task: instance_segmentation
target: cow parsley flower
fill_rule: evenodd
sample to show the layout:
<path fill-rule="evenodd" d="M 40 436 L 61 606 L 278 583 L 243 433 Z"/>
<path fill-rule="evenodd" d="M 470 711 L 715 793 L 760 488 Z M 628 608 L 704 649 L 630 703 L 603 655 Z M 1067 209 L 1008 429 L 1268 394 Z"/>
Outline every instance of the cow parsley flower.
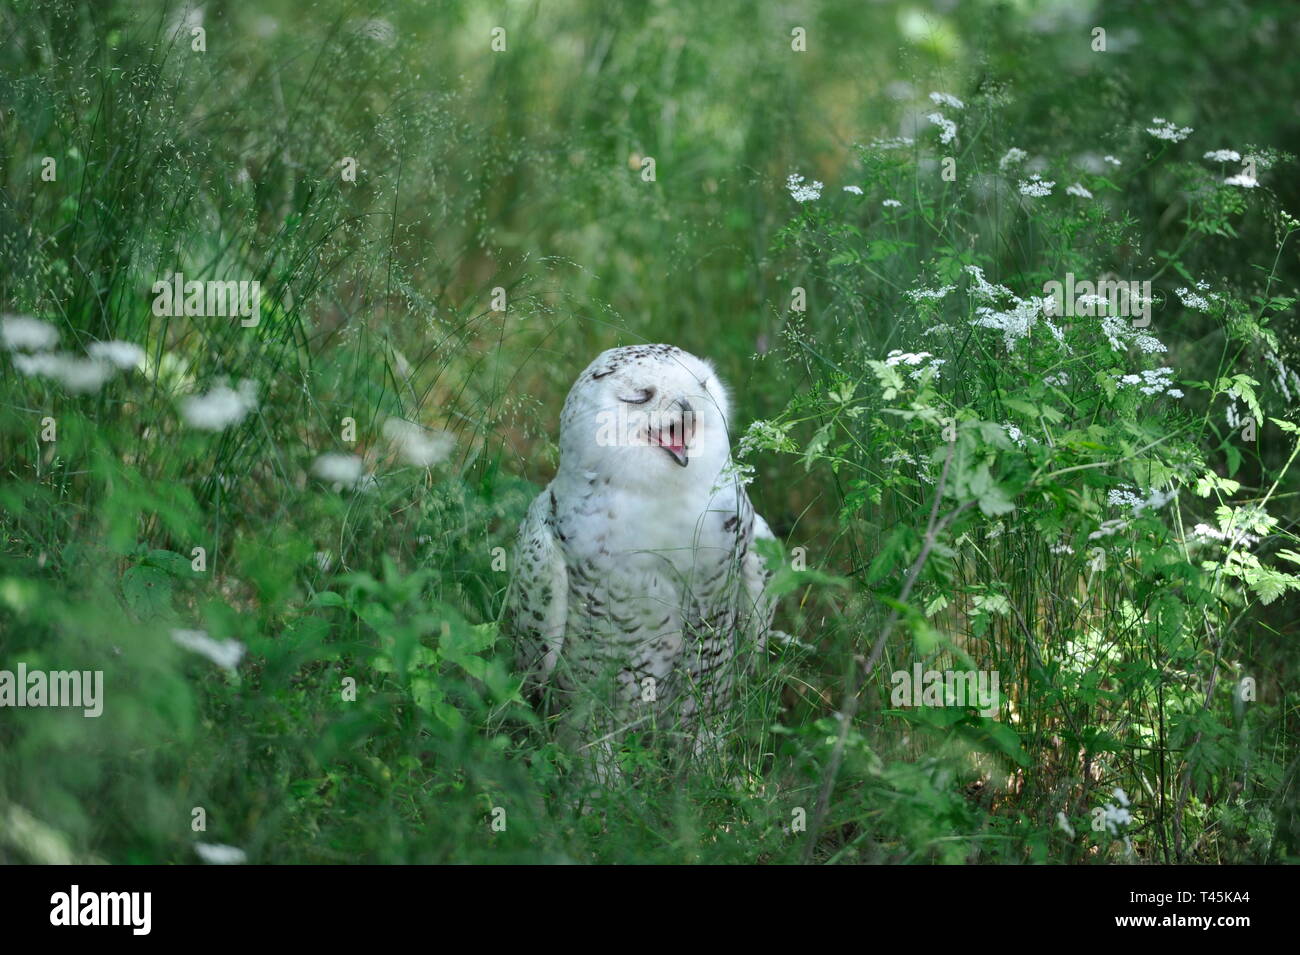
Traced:
<path fill-rule="evenodd" d="M 41 351 L 51 348 L 58 342 L 59 335 L 58 329 L 50 323 L 29 316 L 13 315 L 4 315 L 0 320 L 0 343 L 8 350 Z"/>
<path fill-rule="evenodd" d="M 880 150 L 893 150 L 897 149 L 908 148 L 914 145 L 914 139 L 910 137 L 893 137 L 895 138 L 877 139 L 872 141 L 869 148 Z"/>
<path fill-rule="evenodd" d="M 328 483 L 352 487 L 362 483 L 364 476 L 364 467 L 362 459 L 356 455 L 337 453 L 325 453 L 316 458 L 312 465 L 312 473 Z"/>
<path fill-rule="evenodd" d="M 140 346 L 130 342 L 121 341 L 91 342 L 87 350 L 91 358 L 104 362 L 118 369 L 126 370 L 138 368 L 143 365 L 145 356 L 144 350 Z"/>
<path fill-rule="evenodd" d="M 992 302 L 1001 297 L 1012 297 L 1010 290 L 1004 286 L 989 283 L 985 278 L 982 268 L 975 265 L 968 265 L 964 269 L 972 278 L 970 293 L 973 297 Z"/>
<path fill-rule="evenodd" d="M 1037 174 L 1032 174 L 1028 180 L 1021 180 L 1018 187 L 1020 194 L 1031 197 L 1044 197 L 1050 195 L 1052 190 L 1055 185 L 1055 181 L 1044 180 Z"/>
<path fill-rule="evenodd" d="M 802 203 L 819 199 L 824 185 L 821 181 L 814 181 L 805 184 L 805 176 L 791 173 L 787 179 L 787 187 L 793 199 L 798 202 Z"/>
<path fill-rule="evenodd" d="M 999 161 L 999 170 L 1004 172 L 1013 165 L 1017 165 L 1025 160 L 1028 155 L 1024 150 L 1016 147 L 1011 147 L 1003 156 Z"/>
<path fill-rule="evenodd" d="M 1158 139 L 1177 143 L 1187 138 L 1194 130 L 1189 127 L 1181 127 L 1160 117 L 1153 117 L 1151 126 L 1147 127 L 1146 132 Z"/>
<path fill-rule="evenodd" d="M 1207 160 L 1221 162 L 1235 162 L 1240 161 L 1241 157 L 1237 151 L 1228 149 L 1222 149 L 1205 153 L 1203 158 Z"/>
<path fill-rule="evenodd" d="M 882 206 L 888 208 L 898 208 L 902 206 L 901 201 L 893 199 L 887 199 L 882 201 Z"/>
<path fill-rule="evenodd" d="M 1165 492 L 1155 489 L 1142 493 L 1128 485 L 1124 485 L 1108 492 L 1108 503 L 1112 506 L 1117 506 L 1129 509 L 1134 516 L 1140 516 L 1145 510 L 1157 510 L 1163 507 L 1170 501 L 1176 497 L 1176 492 L 1172 491 Z"/>
<path fill-rule="evenodd" d="M 1256 178 L 1248 173 L 1244 172 L 1224 179 L 1224 184 L 1232 186 L 1236 186 L 1244 188 L 1254 188 L 1258 186 L 1258 182 Z"/>
<path fill-rule="evenodd" d="M 1103 157 L 1103 161 L 1117 167 L 1122 166 L 1121 160 L 1111 155 L 1108 154 Z"/>
<path fill-rule="evenodd" d="M 1070 381 L 1068 373 L 1063 371 L 1055 374 L 1045 376 L 1043 380 L 1045 384 L 1055 387 L 1065 387 L 1069 385 Z"/>
<path fill-rule="evenodd" d="M 861 188 L 855 185 L 843 186 L 843 191 L 856 195 L 862 195 L 863 191 Z"/>
<path fill-rule="evenodd" d="M 940 142 L 943 144 L 949 144 L 956 138 L 957 132 L 957 126 L 955 122 L 948 119 L 940 113 L 936 112 L 927 115 L 926 118 L 930 123 L 940 128 Z"/>
<path fill-rule="evenodd" d="M 219 384 L 205 394 L 188 396 L 181 400 L 180 413 L 186 424 L 196 429 L 208 431 L 221 431 L 242 421 L 257 405 L 256 384 L 249 380 L 241 380 L 236 390 L 225 384 Z"/>
<path fill-rule="evenodd" d="M 1023 433 L 1019 427 L 1012 423 L 1007 422 L 1002 424 L 1003 429 L 1005 430 L 1009 438 L 1017 445 L 1022 448 L 1026 447 L 1026 442 L 1024 438 Z"/>
<path fill-rule="evenodd" d="M 1181 399 L 1185 393 L 1180 389 L 1172 387 L 1172 377 L 1174 369 L 1166 367 L 1144 370 L 1138 374 L 1116 375 L 1116 382 L 1121 387 L 1136 386 L 1141 393 L 1148 396 L 1162 394 Z"/>
<path fill-rule="evenodd" d="M 940 92 L 930 92 L 929 97 L 936 105 L 947 106 L 954 109 L 961 110 L 965 108 L 964 102 L 952 95 Z"/>
<path fill-rule="evenodd" d="M 1175 290 L 1177 295 L 1185 307 L 1204 312 L 1209 310 L 1210 304 L 1207 298 L 1185 287 L 1181 287 Z"/>
<path fill-rule="evenodd" d="M 450 433 L 443 431 L 429 431 L 413 423 L 398 419 L 390 419 L 384 424 L 383 433 L 397 448 L 401 457 L 405 462 L 414 466 L 428 468 L 446 459 L 454 446 L 454 438 Z"/>
<path fill-rule="evenodd" d="M 1093 194 L 1085 187 L 1078 183 L 1075 183 L 1066 188 L 1066 194 L 1077 196 L 1081 198 L 1089 199 L 1093 198 Z"/>
<path fill-rule="evenodd" d="M 215 865 L 236 865 L 245 863 L 247 858 L 245 851 L 237 847 L 221 844 L 200 843 L 195 843 L 195 851 L 204 862 Z"/>
<path fill-rule="evenodd" d="M 937 289 L 919 288 L 910 290 L 904 293 L 904 297 L 914 302 L 941 300 L 954 290 L 956 286 L 950 285 L 946 285 Z"/>
<path fill-rule="evenodd" d="M 102 361 L 81 358 L 67 353 L 38 352 L 34 354 L 15 354 L 13 360 L 16 367 L 23 375 L 49 378 L 58 382 L 70 392 L 84 394 L 98 391 L 117 371 L 112 365 Z"/>

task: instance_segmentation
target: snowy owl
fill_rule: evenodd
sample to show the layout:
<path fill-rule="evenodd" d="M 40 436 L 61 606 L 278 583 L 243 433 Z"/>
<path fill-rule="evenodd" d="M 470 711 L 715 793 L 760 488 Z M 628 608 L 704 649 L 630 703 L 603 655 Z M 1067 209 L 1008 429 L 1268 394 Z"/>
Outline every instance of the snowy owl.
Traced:
<path fill-rule="evenodd" d="M 519 533 L 505 620 L 529 694 L 546 698 L 566 714 L 561 725 L 579 739 L 611 738 L 630 727 L 684 735 L 696 748 L 714 733 L 706 725 L 730 703 L 735 681 L 764 646 L 775 606 L 764 590 L 770 575 L 753 546 L 756 539 L 774 536 L 730 468 L 728 396 L 710 364 L 672 345 L 618 347 L 601 353 L 578 377 L 565 402 L 560 421 L 560 464 L 555 478 L 531 505 Z"/>

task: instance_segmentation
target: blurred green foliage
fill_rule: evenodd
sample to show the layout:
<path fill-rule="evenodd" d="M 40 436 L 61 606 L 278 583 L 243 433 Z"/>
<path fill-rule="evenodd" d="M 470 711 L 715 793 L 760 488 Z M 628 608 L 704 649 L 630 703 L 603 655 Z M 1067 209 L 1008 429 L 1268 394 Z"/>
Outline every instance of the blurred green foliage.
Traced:
<path fill-rule="evenodd" d="M 601 3 L 595 1 L 203 4 L 15 0 L 0 7 L 0 311 L 53 322 L 71 353 L 110 339 L 141 345 L 144 365 L 77 395 L 0 357 L 0 667 L 104 670 L 105 711 L 0 709 L 0 860 L 195 862 L 197 842 L 238 845 L 252 862 L 793 861 L 801 858 L 856 657 L 869 651 L 920 543 L 933 489 L 886 457 L 940 448 L 926 415 L 960 418 L 958 493 L 973 501 L 926 568 L 887 660 L 997 664 L 1016 714 L 891 708 L 884 670 L 866 688 L 814 858 L 839 862 L 1272 861 L 1300 855 L 1292 598 L 1262 599 L 1294 548 L 1294 437 L 1265 421 L 1247 445 L 1223 422 L 1227 388 L 1255 399 L 1264 417 L 1296 420 L 1265 353 L 1295 369 L 1297 250 L 1284 212 L 1300 209 L 1298 23 L 1287 3 L 1003 2 Z M 626 781 L 594 789 L 521 701 L 497 620 L 515 524 L 555 466 L 559 407 L 574 375 L 604 346 L 663 340 L 714 359 L 735 393 L 738 420 L 781 429 L 749 444 L 755 504 L 809 570 L 785 569 L 780 627 L 796 636 L 737 707 L 730 749 L 715 762 L 684 767 L 634 737 L 625 742 Z M 1159 415 L 1103 386 L 1105 346 L 1093 340 L 1068 360 L 1087 386 L 1063 402 L 1041 380 L 1058 366 L 1041 352 L 1010 360 L 992 331 L 951 342 L 943 377 L 886 391 L 878 365 L 892 348 L 920 350 L 925 324 L 971 317 L 915 308 L 905 290 L 961 279 L 972 263 L 1022 296 L 1065 272 L 1155 279 L 1155 325 L 1189 398 Z M 1260 568 L 1202 567 L 1165 522 L 1151 517 L 1102 571 L 1085 566 L 1086 537 L 1116 480 L 1181 482 L 1185 525 L 1272 497 L 1272 538 Z M 170 275 L 262 283 L 261 323 L 153 315 L 151 286 Z M 258 390 L 254 413 L 217 433 L 184 427 L 183 398 L 245 379 Z M 455 454 L 429 469 L 404 462 L 383 435 L 390 417 L 453 433 Z M 1021 455 L 997 428 L 1054 411 L 1071 419 L 1073 445 Z M 1014 145 L 1058 190 L 1039 210 L 1006 195 L 997 162 Z M 1226 189 L 1204 151 L 1270 152 L 1257 190 Z M 248 652 L 233 674 L 168 638 L 175 628 L 242 643 Z M 311 470 L 326 452 L 357 454 L 374 481 L 343 490 Z M 1130 843 L 1089 823 L 1117 786 L 1133 801 Z M 931 90 L 965 101 L 953 149 L 939 148 Z M 1225 298 L 1219 311 L 1184 310 L 1171 290 L 1202 279 Z M 1157 115 L 1196 132 L 1169 145 L 1143 131 Z M 789 174 L 827 183 L 818 203 L 792 201 Z M 1258 701 L 1233 701 L 1240 674 L 1258 675 Z M 1083 177 L 1096 200 L 1066 204 L 1063 188 Z M 1056 538 L 1075 540 L 1075 559 L 1044 551 Z M 916 140 L 904 151 L 868 147 L 894 136 Z M 807 289 L 807 313 L 791 310 L 793 287 Z"/>

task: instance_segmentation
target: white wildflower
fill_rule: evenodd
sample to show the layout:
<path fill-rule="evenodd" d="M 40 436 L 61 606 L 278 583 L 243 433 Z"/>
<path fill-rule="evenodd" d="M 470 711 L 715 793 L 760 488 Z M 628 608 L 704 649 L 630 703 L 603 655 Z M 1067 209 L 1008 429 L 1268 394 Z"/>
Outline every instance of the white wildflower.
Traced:
<path fill-rule="evenodd" d="M 1069 385 L 1070 380 L 1067 372 L 1063 372 L 1045 376 L 1043 380 L 1046 385 L 1057 387 L 1065 387 Z"/>
<path fill-rule="evenodd" d="M 1076 838 L 1076 834 L 1068 819 L 1063 811 L 1058 811 L 1057 818 L 1058 827 L 1072 839 Z"/>
<path fill-rule="evenodd" d="M 843 191 L 856 195 L 862 195 L 863 191 L 861 188 L 855 185 L 843 186 Z"/>
<path fill-rule="evenodd" d="M 1149 395 L 1165 394 L 1176 399 L 1184 396 L 1183 390 L 1172 387 L 1172 377 L 1174 369 L 1165 367 L 1143 370 L 1140 375 L 1130 374 L 1116 376 L 1116 380 L 1120 387 L 1131 386 L 1137 386 L 1143 395 Z"/>
<path fill-rule="evenodd" d="M 172 629 L 171 637 L 175 643 L 204 657 L 225 670 L 234 673 L 245 652 L 245 646 L 240 642 L 233 639 L 218 641 L 209 637 L 206 631 L 196 630 Z"/>
<path fill-rule="evenodd" d="M 965 108 L 964 102 L 952 95 L 940 92 L 930 92 L 929 97 L 936 105 L 947 106 L 954 109 L 961 110 Z"/>
<path fill-rule="evenodd" d="M 892 138 L 872 140 L 869 148 L 881 150 L 893 150 L 911 147 L 914 143 L 914 139 L 910 137 L 896 137 Z"/>
<path fill-rule="evenodd" d="M 1120 160 L 1112 155 L 1107 154 L 1103 157 L 1103 161 L 1117 167 L 1123 164 Z"/>
<path fill-rule="evenodd" d="M 914 302 L 927 301 L 934 301 L 941 300 L 956 288 L 952 285 L 946 285 L 937 289 L 919 288 L 910 290 L 904 293 L 904 297 Z"/>
<path fill-rule="evenodd" d="M 898 208 L 902 206 L 902 202 L 894 199 L 887 199 L 882 201 L 882 206 L 889 208 Z"/>
<path fill-rule="evenodd" d="M 454 445 L 454 438 L 450 433 L 443 431 L 430 431 L 410 422 L 394 418 L 385 422 L 383 433 L 397 448 L 404 461 L 417 467 L 431 467 L 447 458 Z"/>
<path fill-rule="evenodd" d="M 1210 307 L 1210 303 L 1207 298 L 1185 287 L 1180 287 L 1175 291 L 1185 307 L 1204 312 L 1208 311 Z"/>
<path fill-rule="evenodd" d="M 1010 166 L 1017 165 L 1025 160 L 1028 155 L 1024 150 L 1016 147 L 1011 147 L 1003 156 L 999 161 L 999 170 L 1005 172 Z"/>
<path fill-rule="evenodd" d="M 91 358 L 104 362 L 116 368 L 124 370 L 139 368 L 143 365 L 145 357 L 144 351 L 140 346 L 130 342 L 120 341 L 109 341 L 107 342 L 94 342 L 89 345 L 87 351 Z"/>
<path fill-rule="evenodd" d="M 208 431 L 221 431 L 242 421 L 257 405 L 256 384 L 246 379 L 239 382 L 237 390 L 220 383 L 205 394 L 188 396 L 181 400 L 180 413 L 186 424 L 196 429 Z"/>
<path fill-rule="evenodd" d="M 956 123 L 944 117 L 941 113 L 936 112 L 927 115 L 926 118 L 930 123 L 940 128 L 940 142 L 943 144 L 949 144 L 956 138 L 957 132 L 957 127 Z"/>
<path fill-rule="evenodd" d="M 1044 197 L 1050 195 L 1052 190 L 1055 185 L 1055 181 L 1044 180 L 1037 174 L 1032 174 L 1028 180 L 1021 180 L 1018 186 L 1019 192 L 1023 195 L 1030 197 Z"/>
<path fill-rule="evenodd" d="M 13 359 L 15 365 L 22 374 L 53 379 L 73 393 L 91 393 L 99 390 L 116 372 L 112 366 L 104 362 L 91 359 L 85 359 L 66 353 L 53 353 L 42 352 L 34 354 L 15 354 Z"/>
<path fill-rule="evenodd" d="M 1042 315 L 1047 299 L 1032 297 L 1026 300 L 1016 300 L 1016 305 L 1009 310 L 1001 311 L 983 305 L 976 310 L 977 317 L 971 321 L 973 325 L 994 329 L 1002 332 L 1007 350 L 1012 351 L 1019 340 L 1028 337 L 1037 319 Z"/>
<path fill-rule="evenodd" d="M 245 851 L 237 847 L 221 844 L 200 843 L 195 844 L 195 851 L 204 862 L 215 865 L 236 865 L 245 863 L 247 858 Z"/>
<path fill-rule="evenodd" d="M 1066 194 L 1076 196 L 1082 198 L 1089 199 L 1093 198 L 1093 194 L 1085 187 L 1078 183 L 1075 183 L 1066 188 Z"/>
<path fill-rule="evenodd" d="M 964 269 L 973 279 L 972 286 L 970 290 L 970 295 L 990 302 L 994 301 L 999 297 L 1011 297 L 1012 293 L 1005 286 L 990 284 L 985 278 L 982 268 L 975 265 L 968 265 Z"/>
<path fill-rule="evenodd" d="M 1049 552 L 1055 555 L 1073 555 L 1075 551 L 1070 543 L 1063 541 L 1048 546 Z"/>
<path fill-rule="evenodd" d="M 1003 423 L 1002 426 L 1011 440 L 1020 447 L 1024 448 L 1026 444 L 1023 434 L 1020 428 L 1014 424 L 1010 423 Z"/>
<path fill-rule="evenodd" d="M 1147 127 L 1146 132 L 1156 138 L 1172 142 L 1180 142 L 1188 137 L 1194 130 L 1189 127 L 1181 127 L 1160 117 L 1154 117 L 1151 122 L 1153 126 Z"/>
<path fill-rule="evenodd" d="M 362 459 L 356 455 L 337 453 L 325 453 L 316 458 L 312 465 L 312 473 L 326 482 L 351 487 L 357 486 L 364 479 L 364 468 Z"/>
<path fill-rule="evenodd" d="M 821 181 L 815 181 L 805 184 L 805 176 L 791 173 L 787 179 L 787 186 L 792 198 L 801 203 L 819 199 L 824 185 Z"/>
<path fill-rule="evenodd" d="M 1240 161 L 1241 157 L 1239 153 L 1234 150 L 1226 149 L 1217 150 L 1205 153 L 1203 158 L 1207 160 L 1219 162 L 1235 162 Z"/>
<path fill-rule="evenodd" d="M 1101 522 L 1097 530 L 1089 534 L 1088 540 L 1094 540 L 1103 539 L 1113 535 L 1124 529 L 1128 526 L 1127 521 L 1120 519 L 1113 519 Z"/>
<path fill-rule="evenodd" d="M 1244 188 L 1254 188 L 1258 186 L 1258 182 L 1255 177 L 1244 172 L 1224 179 L 1224 184 L 1232 186 L 1236 186 Z"/>
<path fill-rule="evenodd" d="M 29 316 L 13 315 L 4 315 L 0 320 L 0 345 L 9 350 L 41 351 L 51 348 L 58 342 L 59 335 L 58 329 L 50 323 Z"/>

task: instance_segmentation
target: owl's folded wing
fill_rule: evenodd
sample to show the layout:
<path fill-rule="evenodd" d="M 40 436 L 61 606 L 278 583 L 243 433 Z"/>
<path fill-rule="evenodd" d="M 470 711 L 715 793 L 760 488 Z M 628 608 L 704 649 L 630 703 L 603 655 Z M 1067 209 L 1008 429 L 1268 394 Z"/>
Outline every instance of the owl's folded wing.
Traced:
<path fill-rule="evenodd" d="M 525 692 L 532 694 L 545 685 L 556 665 L 564 642 L 567 614 L 567 573 L 563 553 L 556 542 L 553 526 L 554 498 L 549 488 L 534 500 L 519 531 L 516 546 L 513 577 L 506 599 L 504 624 L 515 643 L 517 669 L 525 676 Z"/>

